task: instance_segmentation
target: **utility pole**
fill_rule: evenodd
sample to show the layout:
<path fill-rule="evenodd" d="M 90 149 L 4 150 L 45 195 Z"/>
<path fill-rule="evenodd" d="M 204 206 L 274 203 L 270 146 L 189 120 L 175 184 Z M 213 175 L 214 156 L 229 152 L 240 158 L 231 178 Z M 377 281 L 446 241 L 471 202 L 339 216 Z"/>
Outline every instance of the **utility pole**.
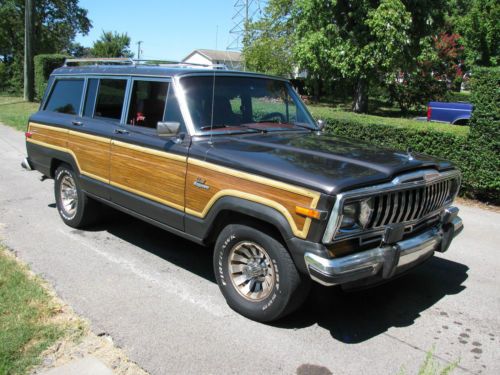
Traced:
<path fill-rule="evenodd" d="M 34 80 L 33 57 L 33 38 L 34 16 L 34 4 L 33 0 L 25 0 L 25 37 L 24 60 L 24 100 L 32 102 L 34 99 Z"/>
<path fill-rule="evenodd" d="M 138 47 L 137 58 L 139 61 L 141 58 L 141 44 L 144 42 L 142 41 L 138 41 L 137 43 Z"/>

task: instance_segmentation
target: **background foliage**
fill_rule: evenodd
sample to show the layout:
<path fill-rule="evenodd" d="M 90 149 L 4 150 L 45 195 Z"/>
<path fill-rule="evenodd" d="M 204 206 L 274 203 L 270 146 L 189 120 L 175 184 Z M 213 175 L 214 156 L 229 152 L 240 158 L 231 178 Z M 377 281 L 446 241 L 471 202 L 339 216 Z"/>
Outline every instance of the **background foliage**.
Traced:
<path fill-rule="evenodd" d="M 452 161 L 462 171 L 462 194 L 499 204 L 500 200 L 500 117 L 499 113 L 500 103 L 500 68 L 478 68 L 473 73 L 474 78 L 472 83 L 474 95 L 470 98 L 475 107 L 471 128 L 443 124 L 406 122 L 398 119 L 386 119 L 374 116 L 365 116 L 350 114 L 335 113 L 330 111 L 314 110 L 314 115 L 327 121 L 327 131 L 332 134 L 352 139 L 358 139 L 389 148 L 404 150 L 410 147 L 416 152 L 432 155 Z"/>
<path fill-rule="evenodd" d="M 34 45 L 34 55 L 49 53 L 65 53 L 77 34 L 87 34 L 91 27 L 91 22 L 87 16 L 87 10 L 78 6 L 78 0 L 36 0 L 35 5 Z M 22 92 L 23 83 L 24 29 L 24 18 L 25 0 L 1 0 L 0 5 L 0 79 L 0 90 L 15 93 Z"/>

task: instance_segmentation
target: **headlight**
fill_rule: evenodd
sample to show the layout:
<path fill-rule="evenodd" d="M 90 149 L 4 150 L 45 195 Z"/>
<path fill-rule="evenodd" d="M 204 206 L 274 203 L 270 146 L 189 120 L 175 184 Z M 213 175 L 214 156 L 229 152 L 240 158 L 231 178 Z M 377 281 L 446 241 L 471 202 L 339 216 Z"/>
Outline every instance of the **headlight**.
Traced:
<path fill-rule="evenodd" d="M 340 228 L 350 228 L 358 224 L 360 227 L 365 228 L 369 222 L 371 218 L 373 211 L 373 199 L 366 199 L 364 200 L 346 204 L 343 209 L 342 216 L 342 220 Z"/>
<path fill-rule="evenodd" d="M 342 221 L 340 227 L 343 228 L 348 228 L 354 226 L 357 220 L 359 207 L 359 202 L 354 202 L 356 203 L 347 204 L 344 206 L 342 215 Z"/>

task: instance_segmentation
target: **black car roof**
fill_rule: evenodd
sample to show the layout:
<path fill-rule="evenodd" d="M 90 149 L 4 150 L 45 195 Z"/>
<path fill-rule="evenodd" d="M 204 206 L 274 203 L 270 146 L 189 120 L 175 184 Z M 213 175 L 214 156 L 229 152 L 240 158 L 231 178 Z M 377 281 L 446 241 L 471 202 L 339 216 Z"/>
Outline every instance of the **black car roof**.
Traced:
<path fill-rule="evenodd" d="M 146 65 L 137 64 L 133 65 L 98 65 L 76 66 L 65 66 L 54 70 L 52 76 L 73 75 L 130 75 L 162 77 L 172 77 L 192 75 L 240 76 L 266 78 L 285 80 L 284 78 L 257 73 L 229 70 L 177 67 Z"/>

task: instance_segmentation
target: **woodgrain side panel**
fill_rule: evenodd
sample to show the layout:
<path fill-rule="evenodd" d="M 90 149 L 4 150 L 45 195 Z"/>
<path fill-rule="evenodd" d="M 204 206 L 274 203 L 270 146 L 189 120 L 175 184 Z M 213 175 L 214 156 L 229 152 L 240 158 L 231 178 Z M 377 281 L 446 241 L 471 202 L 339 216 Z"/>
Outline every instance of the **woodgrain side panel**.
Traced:
<path fill-rule="evenodd" d="M 110 139 L 83 134 L 74 131 L 70 131 L 67 142 L 67 146 L 75 155 L 82 173 L 91 175 L 93 177 L 98 177 L 101 181 L 109 182 L 109 168 L 110 146 Z"/>
<path fill-rule="evenodd" d="M 297 205 L 305 207 L 310 207 L 315 208 L 319 198 L 304 195 L 244 178 L 239 177 L 220 171 L 208 169 L 198 165 L 189 164 L 186 183 L 186 212 L 200 217 L 204 217 L 215 200 L 225 195 L 236 196 L 240 196 L 245 199 L 253 200 L 272 207 L 283 213 L 290 223 L 294 234 L 302 238 L 306 238 L 311 219 L 295 214 L 295 208 Z M 193 185 L 197 178 L 205 180 L 204 184 L 208 185 L 209 189 L 202 189 Z"/>
<path fill-rule="evenodd" d="M 40 142 L 46 143 L 53 146 L 67 148 L 67 141 L 69 130 L 46 126 L 40 124 L 30 123 L 28 131 L 32 133 L 31 139 Z"/>
<path fill-rule="evenodd" d="M 170 157 L 168 153 L 161 154 L 161 152 L 154 154 L 142 151 L 137 147 L 119 142 L 113 142 L 112 147 L 110 183 L 121 188 L 183 211 L 184 209 L 184 192 L 186 169 L 185 158 L 174 156 Z"/>

